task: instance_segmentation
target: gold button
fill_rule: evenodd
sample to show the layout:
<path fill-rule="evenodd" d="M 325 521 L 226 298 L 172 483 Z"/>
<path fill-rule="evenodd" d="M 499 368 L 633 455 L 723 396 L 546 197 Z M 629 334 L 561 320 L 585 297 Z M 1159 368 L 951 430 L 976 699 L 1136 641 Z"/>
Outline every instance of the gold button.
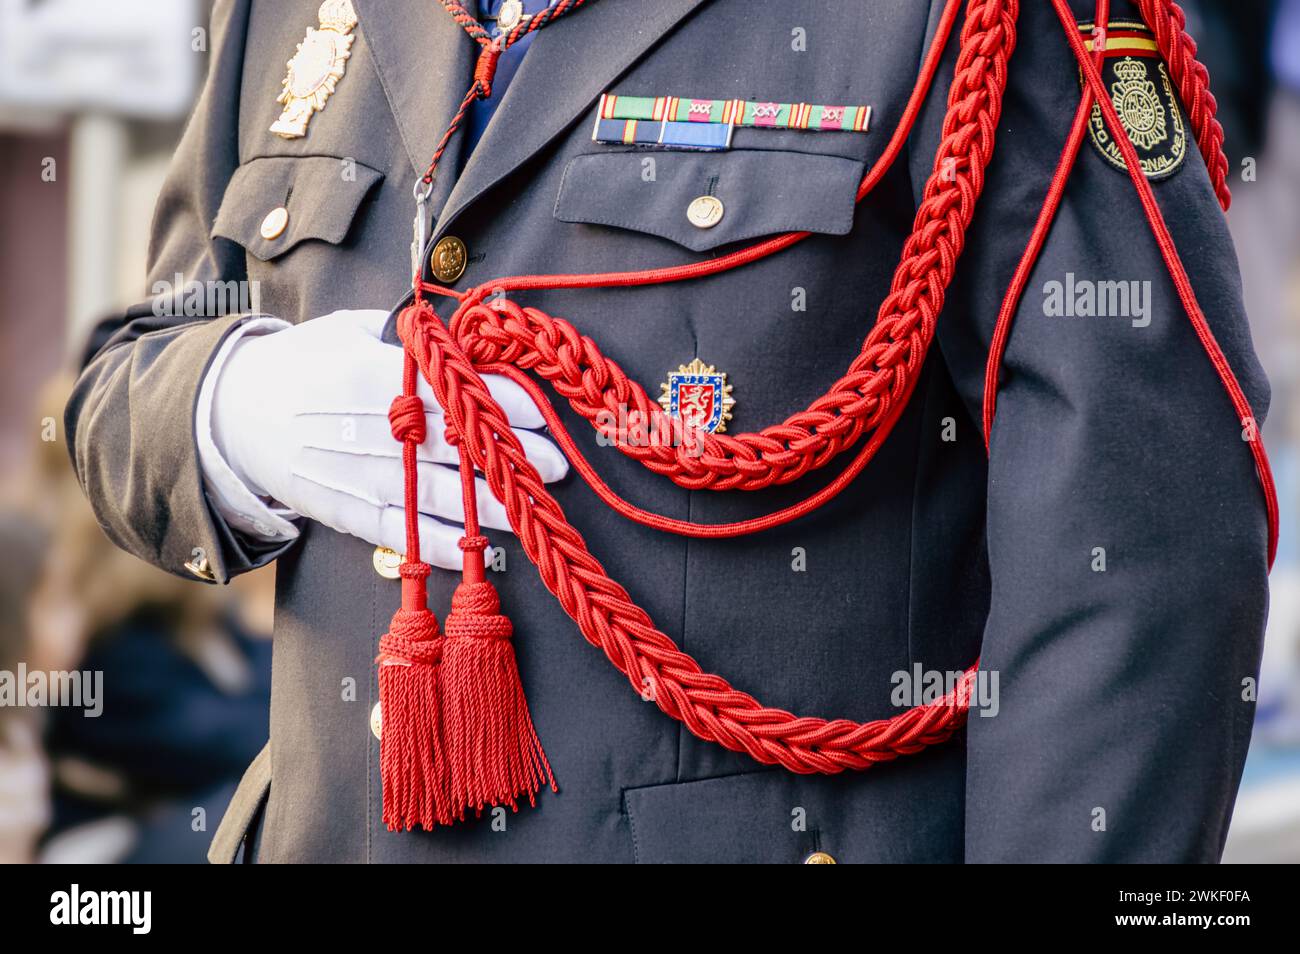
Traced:
<path fill-rule="evenodd" d="M 524 12 L 523 3 L 519 0 L 505 0 L 500 9 L 497 22 L 500 29 L 504 31 L 511 30 L 520 20 Z"/>
<path fill-rule="evenodd" d="M 282 206 L 274 209 L 266 215 L 260 226 L 260 233 L 263 238 L 269 241 L 278 238 L 285 230 L 288 224 L 289 216 L 287 209 Z"/>
<path fill-rule="evenodd" d="M 837 864 L 836 860 L 829 853 L 818 851 L 809 855 L 804 862 L 806 864 Z"/>
<path fill-rule="evenodd" d="M 215 575 L 210 566 L 206 557 L 198 557 L 190 561 L 184 562 L 184 567 L 195 576 L 206 581 L 211 581 L 215 580 Z"/>
<path fill-rule="evenodd" d="M 462 240 L 454 236 L 446 236 L 437 242 L 431 254 L 430 264 L 432 273 L 436 280 L 444 284 L 451 284 L 461 277 L 467 266 L 467 248 Z"/>
<path fill-rule="evenodd" d="M 387 579 L 398 579 L 400 575 L 399 568 L 404 559 L 403 555 L 392 549 L 380 546 L 375 549 L 372 556 L 373 567 L 380 576 Z"/>
<path fill-rule="evenodd" d="M 370 728 L 376 739 L 381 739 L 382 727 L 382 716 L 380 703 L 376 703 L 372 709 L 370 716 Z"/>
<path fill-rule="evenodd" d="M 724 206 L 720 199 L 711 195 L 703 195 L 694 199 L 688 207 L 687 216 L 691 224 L 702 229 L 710 228 L 716 225 L 724 215 Z"/>

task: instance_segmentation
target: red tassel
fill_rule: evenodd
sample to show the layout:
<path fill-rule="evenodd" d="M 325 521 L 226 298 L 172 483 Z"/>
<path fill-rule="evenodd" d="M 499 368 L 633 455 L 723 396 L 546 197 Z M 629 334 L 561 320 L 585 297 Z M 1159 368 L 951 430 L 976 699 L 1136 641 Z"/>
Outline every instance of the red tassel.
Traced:
<path fill-rule="evenodd" d="M 557 791 L 551 769 L 534 728 L 522 687 L 511 640 L 512 624 L 501 612 L 497 592 L 485 579 L 483 560 L 488 541 L 479 531 L 474 469 L 462 447 L 459 460 L 465 519 L 463 578 L 454 594 L 445 637 L 439 636 L 437 619 L 428 608 L 425 581 L 432 569 L 419 560 L 417 446 L 425 440 L 425 411 L 416 391 L 416 363 L 408 350 L 404 362 L 403 394 L 393 399 L 389 415 L 394 437 L 403 442 L 404 489 L 407 559 L 402 565 L 402 604 L 380 644 L 381 756 L 384 822 L 390 830 L 408 830 L 417 825 L 428 831 L 464 818 L 466 810 L 507 804 L 516 811 L 522 794 L 532 803 L 544 782 Z M 447 442 L 460 444 L 461 417 L 453 412 L 447 419 Z"/>
<path fill-rule="evenodd" d="M 550 766 L 532 722 L 511 641 L 513 626 L 501 612 L 497 590 L 484 579 L 482 554 L 487 542 L 481 535 L 461 540 L 465 556 L 465 577 L 454 593 L 442 652 L 442 724 L 451 801 L 457 818 L 463 818 L 466 809 L 482 810 L 486 806 L 508 805 L 515 811 L 522 795 L 532 804 L 544 783 L 557 790 Z"/>
<path fill-rule="evenodd" d="M 408 830 L 417 825 L 428 831 L 452 823 L 446 765 L 442 753 L 439 691 L 441 659 L 446 641 L 439 633 L 437 616 L 426 607 L 425 580 L 431 569 L 427 564 L 402 564 L 403 604 L 394 614 L 389 630 L 379 642 L 380 748 L 384 822 L 390 831 Z"/>

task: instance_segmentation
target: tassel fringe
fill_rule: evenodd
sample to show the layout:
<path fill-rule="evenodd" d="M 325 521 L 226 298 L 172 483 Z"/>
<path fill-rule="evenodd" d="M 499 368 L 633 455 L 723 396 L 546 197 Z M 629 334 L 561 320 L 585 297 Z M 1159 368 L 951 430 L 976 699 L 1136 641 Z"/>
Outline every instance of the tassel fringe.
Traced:
<path fill-rule="evenodd" d="M 380 754 L 383 795 L 383 820 L 390 831 L 408 830 L 417 825 L 430 832 L 437 824 L 451 824 L 452 816 L 448 785 L 449 778 L 441 745 L 440 665 L 446 639 L 439 634 L 437 616 L 427 609 L 400 609 L 395 612 L 390 628 L 379 642 L 378 672 L 381 716 Z"/>
<path fill-rule="evenodd" d="M 479 811 L 488 806 L 508 805 L 515 811 L 522 796 L 532 805 L 543 784 L 557 790 L 552 771 L 532 722 L 511 641 L 512 623 L 501 613 L 498 595 L 490 582 L 462 582 L 453 595 L 452 608 L 446 622 L 442 666 L 442 725 L 452 804 L 459 818 L 467 808 Z"/>

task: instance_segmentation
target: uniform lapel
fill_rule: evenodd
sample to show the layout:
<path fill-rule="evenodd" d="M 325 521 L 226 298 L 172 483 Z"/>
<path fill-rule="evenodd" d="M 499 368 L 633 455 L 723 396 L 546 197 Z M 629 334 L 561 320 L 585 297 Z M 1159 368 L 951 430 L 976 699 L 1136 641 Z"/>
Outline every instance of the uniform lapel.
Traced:
<path fill-rule="evenodd" d="M 369 47 L 382 86 L 395 117 L 414 171 L 411 179 L 424 170 L 442 134 L 457 109 L 472 78 L 477 46 L 435 0 L 408 0 L 399 4 L 389 0 L 354 0 L 360 31 Z M 454 168 L 456 153 L 450 152 L 443 161 Z"/>
<path fill-rule="evenodd" d="M 474 200 L 541 149 L 595 103 L 601 93 L 676 24 L 705 0 L 600 0 L 553 22 L 537 33 L 507 91 L 474 150 L 439 217 L 436 233 L 442 231 Z"/>

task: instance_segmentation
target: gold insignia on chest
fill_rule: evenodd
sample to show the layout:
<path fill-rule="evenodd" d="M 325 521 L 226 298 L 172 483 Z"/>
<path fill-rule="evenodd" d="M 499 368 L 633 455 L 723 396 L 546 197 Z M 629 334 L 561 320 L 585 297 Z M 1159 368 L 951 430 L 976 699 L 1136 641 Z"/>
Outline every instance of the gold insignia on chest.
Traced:
<path fill-rule="evenodd" d="M 726 383 L 726 375 L 696 358 L 688 365 L 681 365 L 677 371 L 669 373 L 667 381 L 661 384 L 662 392 L 659 402 L 668 416 L 678 419 L 687 427 L 711 433 L 725 432 L 735 401 L 731 396 L 732 386 Z"/>
<path fill-rule="evenodd" d="M 358 21 L 351 0 L 325 0 L 318 10 L 320 29 L 309 27 L 295 54 L 288 62 L 282 92 L 276 100 L 285 107 L 276 121 L 269 130 L 286 139 L 300 138 L 306 135 L 309 121 L 315 112 L 322 110 L 343 76 L 355 37 L 351 34 Z"/>

